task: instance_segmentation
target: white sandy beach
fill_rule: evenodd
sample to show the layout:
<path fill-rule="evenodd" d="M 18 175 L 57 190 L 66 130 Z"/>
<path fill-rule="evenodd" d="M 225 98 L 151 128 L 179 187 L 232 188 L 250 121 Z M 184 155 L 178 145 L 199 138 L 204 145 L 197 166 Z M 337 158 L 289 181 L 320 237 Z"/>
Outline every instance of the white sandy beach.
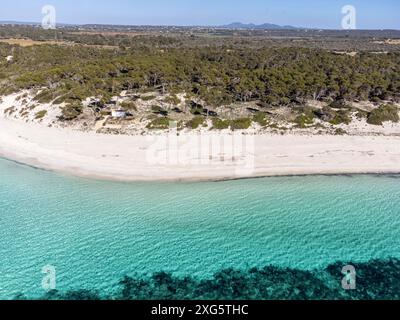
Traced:
<path fill-rule="evenodd" d="M 0 116 L 0 156 L 40 168 L 83 177 L 129 181 L 167 181 L 190 180 L 211 180 L 282 175 L 328 174 L 371 173 L 400 173 L 400 136 L 344 136 L 314 135 L 232 135 L 227 133 L 223 135 L 213 132 L 198 134 L 171 135 L 149 136 L 121 136 L 81 132 L 68 129 L 50 128 L 37 124 L 29 124 L 16 120 L 7 119 Z M 233 144 L 234 148 L 223 147 Z"/>

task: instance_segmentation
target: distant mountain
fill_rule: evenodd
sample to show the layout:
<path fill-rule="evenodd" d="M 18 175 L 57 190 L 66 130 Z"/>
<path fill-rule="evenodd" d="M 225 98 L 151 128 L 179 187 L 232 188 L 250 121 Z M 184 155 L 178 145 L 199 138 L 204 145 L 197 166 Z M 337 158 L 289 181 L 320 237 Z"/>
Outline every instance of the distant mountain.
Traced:
<path fill-rule="evenodd" d="M 215 28 L 231 29 L 254 30 L 289 30 L 302 29 L 300 28 L 288 25 L 284 26 L 274 24 L 266 23 L 258 25 L 252 23 L 246 24 L 239 22 L 235 22 L 227 25 L 217 26 L 208 26 Z M 135 25 L 119 25 L 97 24 L 85 24 L 81 25 L 66 23 L 58 23 L 57 26 L 65 27 L 72 26 L 95 27 L 140 27 Z M 39 22 L 34 22 L 12 21 L 0 21 L 0 25 L 16 25 L 37 26 L 42 24 Z M 140 26 L 143 27 L 158 27 L 155 25 L 148 25 L 146 26 Z M 175 27 L 171 25 L 172 26 L 162 26 L 165 27 Z M 198 27 L 196 26 L 185 26 L 188 27 Z"/>
<path fill-rule="evenodd" d="M 283 26 L 274 24 L 266 23 L 259 25 L 254 24 L 252 23 L 248 24 L 244 24 L 240 22 L 236 22 L 226 25 L 220 26 L 221 28 L 232 29 L 243 29 L 270 30 L 274 30 L 295 29 L 299 29 L 299 28 L 292 26 L 287 26 L 289 25 Z"/>

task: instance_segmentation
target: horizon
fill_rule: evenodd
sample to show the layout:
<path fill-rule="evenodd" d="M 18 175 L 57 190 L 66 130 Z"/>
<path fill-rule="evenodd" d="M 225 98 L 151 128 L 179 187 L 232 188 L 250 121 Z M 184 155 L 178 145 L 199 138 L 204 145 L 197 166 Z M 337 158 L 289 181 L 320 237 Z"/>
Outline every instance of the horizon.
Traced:
<path fill-rule="evenodd" d="M 233 22 L 222 25 L 184 25 L 162 24 L 122 24 L 100 23 L 84 23 L 86 24 L 67 23 L 61 22 L 57 23 L 57 27 L 65 27 L 74 26 L 78 27 L 83 26 L 94 26 L 117 27 L 165 27 L 188 28 L 225 28 L 229 29 L 229 25 L 233 24 L 240 23 L 244 25 L 253 24 L 252 22 L 247 23 L 243 23 L 238 21 Z M 351 30 L 347 30 L 340 28 L 332 29 L 334 28 L 318 28 L 298 26 L 286 25 L 278 25 L 276 26 L 283 27 L 292 27 L 289 29 L 275 29 L 271 28 L 271 29 L 266 28 L 265 30 L 277 31 L 304 30 L 312 30 L 335 31 L 351 32 L 364 31 L 400 31 L 400 28 L 388 28 L 364 29 L 360 28 Z M 0 24 L 3 25 L 35 26 L 41 24 L 41 22 L 29 21 L 12 21 L 0 20 Z M 266 24 L 276 25 L 268 22 L 259 24 L 255 24 L 255 26 Z"/>
<path fill-rule="evenodd" d="M 43 17 L 41 10 L 44 5 L 49 4 L 56 8 L 57 24 L 62 25 L 104 25 L 127 26 L 166 26 L 189 27 L 218 27 L 237 22 L 258 25 L 266 23 L 282 26 L 292 26 L 296 28 L 336 30 L 341 29 L 342 13 L 342 7 L 349 4 L 353 5 L 357 11 L 357 30 L 380 30 L 385 29 L 400 30 L 400 20 L 397 13 L 400 8 L 400 4 L 393 0 L 384 0 L 379 3 L 366 3 L 360 0 L 347 1 L 343 0 L 333 0 L 323 6 L 315 0 L 305 0 L 301 1 L 287 0 L 282 1 L 272 0 L 267 1 L 251 0 L 252 6 L 242 1 L 232 4 L 225 0 L 219 0 L 217 4 L 210 0 L 201 1 L 197 0 L 186 1 L 180 0 L 170 0 L 167 4 L 160 0 L 154 0 L 150 2 L 121 0 L 112 1 L 102 0 L 97 1 L 87 0 L 78 6 L 70 4 L 63 0 L 55 0 L 51 2 L 47 2 L 40 0 L 33 0 L 28 3 L 21 0 L 17 0 L 10 4 L 4 4 L 0 16 L 0 21 L 4 22 L 27 23 L 39 23 Z M 191 12 L 197 12 L 192 17 Z"/>

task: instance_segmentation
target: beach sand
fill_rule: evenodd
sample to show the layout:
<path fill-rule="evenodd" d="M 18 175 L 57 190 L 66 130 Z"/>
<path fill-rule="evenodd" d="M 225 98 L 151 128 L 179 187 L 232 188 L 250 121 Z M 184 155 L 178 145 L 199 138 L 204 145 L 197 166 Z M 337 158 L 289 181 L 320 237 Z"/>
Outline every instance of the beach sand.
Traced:
<path fill-rule="evenodd" d="M 345 136 L 288 134 L 284 135 L 250 135 L 212 132 L 175 135 L 177 133 L 145 136 L 108 135 L 76 131 L 70 129 L 50 128 L 42 125 L 23 122 L 0 117 L 0 156 L 29 165 L 71 175 L 109 180 L 130 181 L 171 181 L 216 180 L 285 175 L 380 173 L 400 173 L 400 136 Z"/>

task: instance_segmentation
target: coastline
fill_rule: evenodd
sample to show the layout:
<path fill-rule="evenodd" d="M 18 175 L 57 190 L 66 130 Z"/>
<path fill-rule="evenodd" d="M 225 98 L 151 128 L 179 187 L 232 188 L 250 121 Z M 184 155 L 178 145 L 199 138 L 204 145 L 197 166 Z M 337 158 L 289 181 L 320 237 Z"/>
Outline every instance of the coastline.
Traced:
<path fill-rule="evenodd" d="M 168 142 L 171 137 L 166 135 L 142 136 L 105 135 L 92 132 L 82 132 L 69 129 L 51 128 L 37 124 L 27 123 L 0 117 L 0 125 L 2 132 L 0 136 L 0 156 L 4 158 L 39 168 L 75 176 L 94 179 L 133 182 L 148 181 L 172 182 L 187 181 L 214 181 L 273 176 L 355 174 L 393 174 L 400 173 L 400 136 L 351 136 L 311 135 L 245 135 L 240 133 L 233 136 L 247 147 L 232 155 L 217 150 L 214 156 L 204 156 L 204 146 L 197 143 L 199 137 L 208 141 L 232 139 L 233 134 L 212 132 L 199 134 L 183 134 L 175 138 L 173 143 Z M 179 155 L 176 159 L 171 160 L 171 155 Z"/>

